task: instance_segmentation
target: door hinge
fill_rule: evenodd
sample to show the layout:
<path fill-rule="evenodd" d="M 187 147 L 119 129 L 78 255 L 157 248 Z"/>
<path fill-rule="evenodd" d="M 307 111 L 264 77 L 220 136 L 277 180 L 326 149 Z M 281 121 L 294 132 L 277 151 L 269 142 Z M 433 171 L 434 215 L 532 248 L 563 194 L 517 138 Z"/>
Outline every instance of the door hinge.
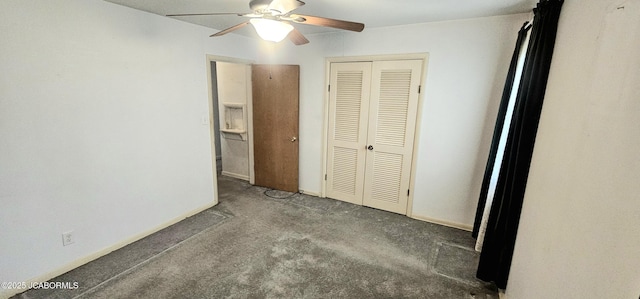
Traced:
<path fill-rule="evenodd" d="M 421 85 L 419 85 L 418 90 L 419 95 L 421 92 Z"/>
<path fill-rule="evenodd" d="M 410 194 L 410 189 L 408 189 L 407 192 L 407 196 L 411 195 Z"/>
<path fill-rule="evenodd" d="M 328 85 L 328 92 L 330 92 L 330 85 Z"/>
<path fill-rule="evenodd" d="M 324 175 L 324 179 L 326 182 L 327 178 L 327 174 Z"/>

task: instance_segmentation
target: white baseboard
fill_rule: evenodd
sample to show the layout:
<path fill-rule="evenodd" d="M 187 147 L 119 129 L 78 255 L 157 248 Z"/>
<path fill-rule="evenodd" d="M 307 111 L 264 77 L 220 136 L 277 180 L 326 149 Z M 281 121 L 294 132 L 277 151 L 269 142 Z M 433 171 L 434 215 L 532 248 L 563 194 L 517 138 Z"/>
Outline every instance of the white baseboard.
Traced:
<path fill-rule="evenodd" d="M 459 223 L 443 220 L 414 214 L 409 217 L 414 219 L 428 222 L 445 226 L 459 229 L 467 231 L 472 231 L 473 227 L 470 225 Z"/>
<path fill-rule="evenodd" d="M 101 257 L 123 247 L 161 230 L 189 217 L 199 213 L 216 205 L 218 203 L 211 203 L 174 218 L 156 227 L 133 236 L 115 244 L 102 249 L 96 252 L 80 258 L 73 261 L 55 270 L 28 280 L 24 282 L 28 285 L 34 283 L 45 282 Z M 28 289 L 16 289 L 14 290 L 0 290 L 0 298 L 7 298 L 25 291 Z"/>
<path fill-rule="evenodd" d="M 248 181 L 249 181 L 249 177 L 247 175 L 243 175 L 229 172 L 223 170 L 221 173 L 222 175 L 226 176 L 243 180 Z"/>
<path fill-rule="evenodd" d="M 300 193 L 312 196 L 321 197 L 320 194 L 321 193 L 309 191 L 303 190 L 299 190 Z"/>

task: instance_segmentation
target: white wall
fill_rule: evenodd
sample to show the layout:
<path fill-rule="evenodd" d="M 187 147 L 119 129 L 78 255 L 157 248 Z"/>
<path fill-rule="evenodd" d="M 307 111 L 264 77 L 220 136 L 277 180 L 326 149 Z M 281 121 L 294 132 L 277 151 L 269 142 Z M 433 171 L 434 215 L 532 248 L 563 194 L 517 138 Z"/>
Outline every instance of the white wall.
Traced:
<path fill-rule="evenodd" d="M 45 276 L 104 249 L 156 228 L 178 217 L 213 204 L 210 128 L 200 123 L 209 112 L 205 54 L 240 58 L 265 63 L 301 64 L 300 131 L 300 189 L 319 194 L 322 180 L 322 137 L 324 119 L 325 57 L 429 52 L 430 56 L 420 130 L 416 189 L 414 193 L 414 215 L 467 225 L 472 222 L 502 86 L 519 26 L 528 18 L 527 14 L 364 30 L 360 33 L 338 33 L 310 36 L 311 44 L 299 47 L 287 44 L 269 45 L 234 35 L 214 40 L 207 37 L 212 30 L 96 0 L 60 0 L 53 3 L 31 0 L 5 0 L 0 3 L 0 37 L 4 42 L 0 50 L 0 180 L 0 228 L 0 281 L 19 281 Z M 74 229 L 77 241 L 71 246 L 61 247 L 61 232 Z"/>
<path fill-rule="evenodd" d="M 226 119 L 225 103 L 242 104 L 247 108 L 248 100 L 248 90 L 250 82 L 250 66 L 245 64 L 221 62 L 216 63 L 218 86 L 219 105 L 220 117 L 219 122 L 222 129 L 226 128 L 228 121 L 241 123 L 240 125 L 246 129 L 248 125 L 246 118 L 248 114 L 244 113 L 244 118 L 234 118 L 230 120 Z M 222 165 L 222 174 L 234 177 L 249 180 L 249 147 L 246 133 L 244 140 L 238 135 L 234 134 L 228 134 L 221 137 Z"/>
<path fill-rule="evenodd" d="M 506 293 L 509 299 L 544 298 L 638 298 L 640 291 L 640 188 L 638 181 L 640 175 L 640 55 L 640 2 L 617 0 L 590 0 L 586 1 L 566 1 L 561 13 L 555 51 L 526 192 L 511 271 Z"/>
<path fill-rule="evenodd" d="M 472 224 L 498 106 L 508 66 L 520 26 L 530 18 L 529 14 L 514 15 L 381 28 L 367 28 L 362 33 L 341 32 L 321 35 L 309 36 L 310 44 L 297 47 L 286 44 L 266 49 L 258 59 L 264 62 L 301 64 L 300 141 L 300 189 L 320 193 L 323 176 L 322 153 L 322 135 L 324 122 L 325 68 L 325 57 L 418 53 L 429 52 L 429 62 L 424 91 L 422 118 L 419 129 L 419 149 L 413 211 L 415 217 L 435 219 L 469 228 Z"/>
<path fill-rule="evenodd" d="M 209 115 L 206 54 L 253 59 L 255 46 L 250 39 L 231 36 L 222 41 L 207 38 L 212 30 L 96 0 L 5 0 L 0 2 L 0 106 L 0 269 L 0 281 L 21 281 L 46 277 L 104 249 L 159 227 L 182 216 L 214 204 L 214 192 L 209 125 L 202 125 L 202 118 Z M 70 246 L 62 247 L 61 232 L 74 230 L 76 243 Z"/>

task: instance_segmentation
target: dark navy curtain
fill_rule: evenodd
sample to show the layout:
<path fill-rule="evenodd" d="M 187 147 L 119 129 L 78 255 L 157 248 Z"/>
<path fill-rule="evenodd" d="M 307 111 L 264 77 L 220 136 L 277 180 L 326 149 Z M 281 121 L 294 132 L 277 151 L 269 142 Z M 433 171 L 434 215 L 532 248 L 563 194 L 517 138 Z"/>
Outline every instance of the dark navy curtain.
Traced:
<path fill-rule="evenodd" d="M 541 0 L 534 10 L 534 17 L 530 39 L 524 64 L 523 71 L 508 135 L 502 164 L 500 169 L 495 193 L 488 221 L 477 273 L 477 277 L 485 281 L 494 281 L 499 288 L 506 288 L 512 258 L 527 179 L 548 78 L 556 36 L 558 22 L 563 0 Z"/>

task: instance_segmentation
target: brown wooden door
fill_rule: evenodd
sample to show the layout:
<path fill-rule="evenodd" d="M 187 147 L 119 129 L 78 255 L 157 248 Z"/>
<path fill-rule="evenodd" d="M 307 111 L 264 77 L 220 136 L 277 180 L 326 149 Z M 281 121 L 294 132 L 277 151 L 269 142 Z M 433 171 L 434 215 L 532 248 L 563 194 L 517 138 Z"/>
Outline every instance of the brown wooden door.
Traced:
<path fill-rule="evenodd" d="M 298 169 L 299 163 L 298 156 L 299 152 L 298 145 L 299 119 L 299 65 L 252 65 L 253 121 L 254 157 L 254 176 L 256 185 L 291 192 L 298 192 Z"/>

